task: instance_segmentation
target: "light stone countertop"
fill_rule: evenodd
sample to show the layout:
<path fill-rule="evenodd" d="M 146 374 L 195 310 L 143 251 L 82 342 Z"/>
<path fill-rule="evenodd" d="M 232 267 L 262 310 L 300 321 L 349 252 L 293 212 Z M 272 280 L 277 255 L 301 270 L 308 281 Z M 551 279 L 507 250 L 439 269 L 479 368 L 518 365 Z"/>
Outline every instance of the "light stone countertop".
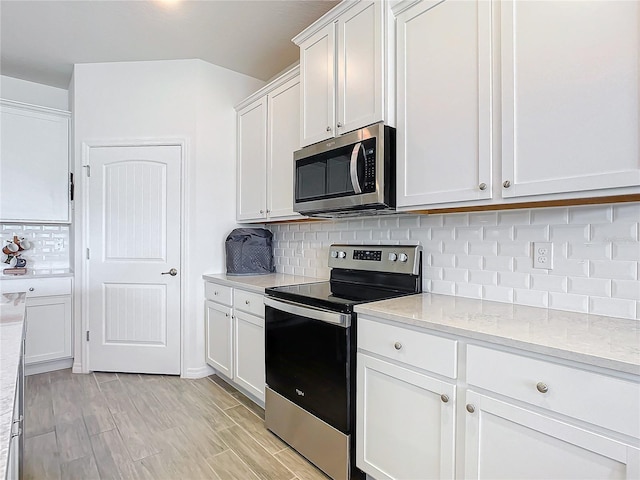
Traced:
<path fill-rule="evenodd" d="M 20 362 L 24 323 L 26 295 L 25 293 L 0 294 L 0 478 L 4 480 L 8 458 L 8 447 L 11 436 L 14 402 L 17 386 L 19 362 Z"/>
<path fill-rule="evenodd" d="M 7 280 L 8 281 L 18 279 L 52 278 L 61 277 L 73 277 L 73 271 L 70 269 L 37 269 L 27 268 L 27 273 L 23 275 L 16 275 L 6 274 L 2 273 L 5 267 L 0 269 L 0 280 L 3 281 Z"/>
<path fill-rule="evenodd" d="M 360 305 L 354 309 L 358 314 L 372 316 L 397 322 L 524 350 L 633 374 L 640 374 L 640 321 L 570 312 L 451 296 L 425 293 Z"/>
<path fill-rule="evenodd" d="M 266 288 L 306 283 L 310 283 L 326 281 L 326 279 L 275 273 L 274 274 L 262 275 L 237 276 L 222 274 L 206 274 L 202 276 L 204 280 L 213 282 L 231 287 L 240 288 L 262 294 L 264 293 Z"/>

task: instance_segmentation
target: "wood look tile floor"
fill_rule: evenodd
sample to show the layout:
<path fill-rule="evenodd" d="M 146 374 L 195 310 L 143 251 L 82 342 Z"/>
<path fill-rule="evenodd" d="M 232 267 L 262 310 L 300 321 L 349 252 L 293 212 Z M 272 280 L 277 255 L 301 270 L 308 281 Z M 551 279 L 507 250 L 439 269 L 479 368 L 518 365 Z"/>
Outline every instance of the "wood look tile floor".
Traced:
<path fill-rule="evenodd" d="M 103 373 L 73 375 L 69 369 L 26 377 L 24 480 L 57 479 L 161 479 L 326 480 L 326 476 L 264 427 L 264 410 L 216 376 L 195 380 L 167 376 Z"/>

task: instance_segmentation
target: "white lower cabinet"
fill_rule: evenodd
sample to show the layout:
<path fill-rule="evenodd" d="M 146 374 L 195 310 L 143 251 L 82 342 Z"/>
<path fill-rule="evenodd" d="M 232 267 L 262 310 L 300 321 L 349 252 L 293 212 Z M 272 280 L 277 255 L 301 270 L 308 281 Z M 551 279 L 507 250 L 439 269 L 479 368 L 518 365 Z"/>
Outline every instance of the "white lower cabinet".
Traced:
<path fill-rule="evenodd" d="M 433 478 L 496 479 L 640 479 L 640 378 L 634 375 L 600 370 L 585 365 L 461 337 L 433 335 L 427 330 L 370 318 L 358 317 L 358 335 L 356 459 L 358 467 L 375 479 L 429 479 Z M 437 364 L 440 375 L 428 368 Z M 450 363 L 457 353 L 459 365 Z"/>
<path fill-rule="evenodd" d="M 520 479 L 524 478 L 555 479 L 640 479 L 640 452 L 638 448 L 589 430 L 535 411 L 468 390 L 466 395 L 465 442 L 465 479 Z"/>
<path fill-rule="evenodd" d="M 384 361 L 362 353 L 357 354 L 357 410 L 360 414 L 357 424 L 356 458 L 359 468 L 377 479 L 452 479 L 454 472 L 455 385 L 442 381 L 419 372 Z"/>
<path fill-rule="evenodd" d="M 64 278 L 14 279 L 3 281 L 1 287 L 2 293 L 26 292 L 26 304 L 25 363 L 28 374 L 45 372 L 71 366 L 69 362 L 73 356 L 72 280 L 69 276 Z"/>
<path fill-rule="evenodd" d="M 264 310 L 263 295 L 210 282 L 205 283 L 206 358 L 206 362 L 235 385 L 264 404 L 265 372 L 264 339 Z"/>

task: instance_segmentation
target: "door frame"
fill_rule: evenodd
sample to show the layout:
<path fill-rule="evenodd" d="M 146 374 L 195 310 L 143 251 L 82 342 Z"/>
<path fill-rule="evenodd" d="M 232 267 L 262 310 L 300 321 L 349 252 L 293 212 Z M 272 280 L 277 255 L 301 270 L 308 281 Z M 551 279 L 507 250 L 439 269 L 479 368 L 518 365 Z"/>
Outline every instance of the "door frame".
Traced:
<path fill-rule="evenodd" d="M 75 195 L 72 230 L 74 241 L 75 287 L 73 303 L 74 331 L 74 357 L 72 373 L 90 373 L 90 350 L 85 333 L 89 328 L 89 313 L 87 296 L 89 280 L 88 275 L 88 262 L 85 253 L 89 243 L 89 188 L 85 171 L 92 148 L 114 147 L 176 146 L 180 147 L 180 246 L 180 331 L 180 367 L 181 377 L 185 377 L 185 326 L 186 310 L 185 287 L 188 276 L 188 252 L 185 235 L 188 230 L 188 184 L 185 180 L 188 176 L 189 141 L 185 138 L 126 138 L 85 140 L 80 143 L 80 155 L 75 155 Z"/>

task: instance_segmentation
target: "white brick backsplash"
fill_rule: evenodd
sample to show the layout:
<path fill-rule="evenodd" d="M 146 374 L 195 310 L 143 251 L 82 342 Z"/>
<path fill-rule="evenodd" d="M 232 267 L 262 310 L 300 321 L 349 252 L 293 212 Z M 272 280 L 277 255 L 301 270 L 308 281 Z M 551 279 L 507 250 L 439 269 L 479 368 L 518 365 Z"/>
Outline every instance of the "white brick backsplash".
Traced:
<path fill-rule="evenodd" d="M 625 261 L 590 261 L 591 266 L 590 275 L 597 278 L 619 279 L 628 280 L 637 280 L 637 269 L 638 267 L 637 262 Z"/>
<path fill-rule="evenodd" d="M 589 297 L 585 295 L 580 295 L 550 292 L 549 295 L 549 308 L 563 310 L 585 313 L 588 313 L 589 305 Z"/>
<path fill-rule="evenodd" d="M 483 285 L 483 299 L 493 301 L 508 303 L 513 303 L 514 295 L 513 288 L 510 288 L 497 286 Z"/>
<path fill-rule="evenodd" d="M 549 299 L 549 293 L 547 292 L 526 289 L 522 289 L 514 288 L 514 303 L 531 306 L 544 308 L 548 307 Z"/>
<path fill-rule="evenodd" d="M 612 206 L 580 206 L 572 208 L 569 212 L 569 223 L 576 224 L 609 223 L 613 221 L 613 210 Z"/>
<path fill-rule="evenodd" d="M 411 214 L 346 220 L 320 221 L 273 225 L 277 271 L 286 273 L 303 272 L 321 278 L 329 277 L 326 259 L 330 243 L 376 244 L 385 243 L 395 244 L 420 243 L 424 249 L 423 284 L 425 291 L 559 309 L 640 319 L 638 308 L 640 291 L 640 203 L 546 208 L 452 214 L 418 215 Z M 18 229 L 21 235 L 39 239 L 41 249 L 52 249 L 57 235 L 69 235 L 52 227 L 7 224 L 2 233 Z M 533 269 L 531 244 L 535 241 L 552 241 L 554 249 L 554 268 L 550 270 Z M 39 250 L 38 256 L 49 260 L 61 252 Z M 64 255 L 68 265 L 69 237 L 63 239 Z M 316 255 L 307 255 L 306 249 L 315 249 Z"/>
<path fill-rule="evenodd" d="M 612 291 L 611 280 L 606 279 L 573 277 L 567 279 L 567 289 L 568 293 L 594 296 L 607 297 L 611 296 Z"/>
<path fill-rule="evenodd" d="M 551 208 L 547 209 L 531 210 L 531 224 L 537 225 L 541 224 L 548 225 L 560 225 L 568 223 L 569 214 L 567 208 Z"/>
<path fill-rule="evenodd" d="M 28 239 L 32 244 L 31 249 L 21 252 L 21 257 L 25 259 L 27 268 L 39 270 L 70 269 L 70 227 L 66 225 L 36 225 L 2 224 L 0 230 L 0 242 L 4 245 L 7 240 L 12 240 L 14 235 Z M 0 264 L 4 269 L 9 266 Z"/>
<path fill-rule="evenodd" d="M 636 315 L 636 301 L 630 300 L 599 297 L 590 297 L 589 302 L 589 313 L 600 315 L 611 315 L 626 318 L 635 319 Z"/>
<path fill-rule="evenodd" d="M 612 280 L 612 286 L 611 295 L 616 298 L 627 299 L 633 300 L 640 301 L 640 282 L 636 281 L 620 280 Z"/>

